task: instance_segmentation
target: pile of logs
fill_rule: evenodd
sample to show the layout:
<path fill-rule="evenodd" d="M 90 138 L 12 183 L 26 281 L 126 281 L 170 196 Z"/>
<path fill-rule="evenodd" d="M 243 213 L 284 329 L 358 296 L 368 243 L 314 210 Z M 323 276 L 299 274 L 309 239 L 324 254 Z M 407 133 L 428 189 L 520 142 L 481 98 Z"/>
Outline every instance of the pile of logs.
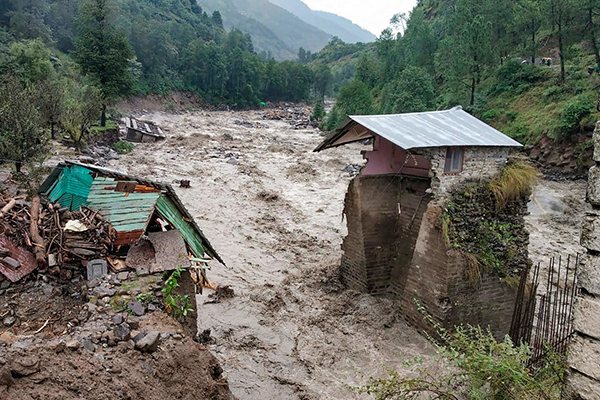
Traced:
<path fill-rule="evenodd" d="M 35 259 L 35 269 L 47 270 L 49 274 L 65 279 L 70 279 L 76 275 L 82 274 L 83 268 L 88 260 L 107 257 L 117 233 L 97 211 L 83 207 L 78 211 L 71 212 L 57 204 L 42 204 L 39 197 L 35 196 L 29 205 L 21 198 L 4 199 L 0 194 L 0 243 L 7 243 L 4 247 L 0 246 L 0 263 L 5 267 L 19 273 L 19 268 L 23 268 L 19 260 Z M 79 230 L 73 231 L 65 228 L 68 221 L 78 221 Z M 8 279 L 17 279 L 11 274 L 5 274 Z M 29 252 L 34 258 L 25 257 Z"/>
<path fill-rule="evenodd" d="M 311 126 L 315 127 L 319 124 L 311 122 L 310 117 L 313 111 L 311 107 L 307 106 L 296 107 L 283 109 L 284 108 L 266 111 L 263 115 L 263 120 L 286 120 L 295 129 L 305 129 Z"/>

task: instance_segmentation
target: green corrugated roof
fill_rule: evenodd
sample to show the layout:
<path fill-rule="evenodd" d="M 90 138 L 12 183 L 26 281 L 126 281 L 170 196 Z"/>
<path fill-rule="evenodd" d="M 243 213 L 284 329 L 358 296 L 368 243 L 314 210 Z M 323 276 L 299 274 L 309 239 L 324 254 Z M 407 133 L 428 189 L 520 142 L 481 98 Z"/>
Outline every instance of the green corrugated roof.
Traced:
<path fill-rule="evenodd" d="M 92 183 L 88 199 L 88 206 L 93 209 L 99 211 L 111 224 L 117 232 L 128 232 L 136 230 L 145 230 L 154 209 L 159 193 L 133 193 L 115 192 L 116 180 L 113 178 L 109 178 L 98 176 Z"/>
<path fill-rule="evenodd" d="M 145 229 L 155 205 L 160 202 L 160 211 L 164 218 L 181 231 L 186 242 L 197 257 L 202 257 L 206 254 L 225 265 L 225 263 L 210 243 L 176 194 L 171 185 L 132 176 L 122 172 L 92 165 L 68 161 L 58 165 L 42 185 L 39 192 L 48 195 L 53 202 L 57 201 L 62 205 L 73 210 L 78 209 L 82 205 L 87 205 L 102 212 L 118 232 Z M 141 185 L 148 186 L 160 190 L 163 194 L 153 193 L 130 193 L 129 196 L 113 191 L 100 192 L 102 187 L 114 187 L 116 180 L 134 181 Z M 147 218 L 142 221 L 145 213 Z"/>
<path fill-rule="evenodd" d="M 60 172 L 51 174 L 51 178 L 55 180 L 53 184 L 48 182 L 48 180 L 44 183 L 43 187 L 47 188 L 44 192 L 52 202 L 58 202 L 62 207 L 67 207 L 72 211 L 77 210 L 83 205 L 85 205 L 92 185 L 93 178 L 90 170 L 82 166 L 74 165 L 70 167 L 63 167 Z"/>
<path fill-rule="evenodd" d="M 161 194 L 157 202 L 157 211 L 168 221 L 178 229 L 186 240 L 195 257 L 201 258 L 204 256 L 205 250 L 203 243 L 200 237 L 195 234 L 196 227 L 191 223 L 185 220 L 185 216 L 180 211 L 176 205 L 168 196 Z"/>

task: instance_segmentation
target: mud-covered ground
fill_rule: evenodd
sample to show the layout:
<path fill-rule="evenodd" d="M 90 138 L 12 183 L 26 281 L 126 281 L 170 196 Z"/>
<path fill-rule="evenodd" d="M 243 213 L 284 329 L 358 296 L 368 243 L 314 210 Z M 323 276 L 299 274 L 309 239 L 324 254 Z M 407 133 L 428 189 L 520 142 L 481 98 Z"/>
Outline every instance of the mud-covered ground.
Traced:
<path fill-rule="evenodd" d="M 200 330 L 211 329 L 209 347 L 221 362 L 233 393 L 241 399 L 279 398 L 292 399 L 343 399 L 360 398 L 348 387 L 364 383 L 369 376 L 384 376 L 384 365 L 402 370 L 404 361 L 435 353 L 432 345 L 403 321 L 398 305 L 391 301 L 344 290 L 338 281 L 336 272 L 341 256 L 340 245 L 345 232 L 345 223 L 342 219 L 343 201 L 350 177 L 343 169 L 350 164 L 362 163 L 360 151 L 366 147 L 357 144 L 317 153 L 311 152 L 323 138 L 317 129 L 295 130 L 285 121 L 262 120 L 262 112 L 200 112 L 181 115 L 158 113 L 142 116 L 160 124 L 169 138 L 163 143 L 138 145 L 133 153 L 110 163 L 113 167 L 167 182 L 183 179 L 191 180 L 191 189 L 177 189 L 179 194 L 228 266 L 214 264 L 209 276 L 216 284 L 232 286 L 236 297 L 215 301 L 205 295 L 199 297 Z"/>

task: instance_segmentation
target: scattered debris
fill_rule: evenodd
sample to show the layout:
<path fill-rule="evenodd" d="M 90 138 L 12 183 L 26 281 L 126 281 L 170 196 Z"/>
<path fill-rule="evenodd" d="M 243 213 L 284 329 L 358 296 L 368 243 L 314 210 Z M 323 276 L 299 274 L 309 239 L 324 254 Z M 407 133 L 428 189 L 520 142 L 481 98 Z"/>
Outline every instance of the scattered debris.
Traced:
<path fill-rule="evenodd" d="M 166 139 L 166 137 L 162 131 L 161 128 L 149 121 L 136 120 L 135 118 L 126 117 L 125 121 L 127 132 L 126 140 L 133 142 L 141 142 L 139 143 L 154 142 Z"/>
<path fill-rule="evenodd" d="M 293 106 L 295 107 L 274 109 L 265 112 L 263 115 L 263 120 L 283 120 L 288 121 L 291 126 L 295 129 L 305 129 L 310 126 L 315 128 L 318 127 L 318 122 L 309 120 L 313 111 L 311 107 L 307 106 Z"/>

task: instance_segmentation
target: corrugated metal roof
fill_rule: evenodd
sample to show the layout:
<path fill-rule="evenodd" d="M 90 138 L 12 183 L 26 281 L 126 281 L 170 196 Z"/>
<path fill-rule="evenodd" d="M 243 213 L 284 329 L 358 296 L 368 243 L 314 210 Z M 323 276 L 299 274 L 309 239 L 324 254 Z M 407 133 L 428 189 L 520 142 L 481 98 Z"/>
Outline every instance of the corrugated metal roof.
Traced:
<path fill-rule="evenodd" d="M 391 115 L 351 116 L 314 151 L 318 151 L 370 137 L 373 135 L 356 135 L 353 129 L 357 124 L 407 150 L 411 149 L 454 146 L 521 147 L 521 144 L 466 112 L 458 106 L 449 110 Z M 353 133 L 357 136 L 356 140 L 344 140 L 344 134 Z"/>
<path fill-rule="evenodd" d="M 114 191 L 116 184 L 116 179 L 99 176 L 93 180 L 87 201 L 90 208 L 100 211 L 103 217 L 109 221 L 117 233 L 124 232 L 141 231 L 140 236 L 142 235 L 146 228 L 160 193 L 127 193 Z"/>
<path fill-rule="evenodd" d="M 53 181 L 46 181 L 42 187 L 45 188 L 44 193 L 53 202 L 58 202 L 62 207 L 67 207 L 72 211 L 77 210 L 83 205 L 85 205 L 89 194 L 93 179 L 87 168 L 75 165 L 71 168 L 64 168 L 60 170 L 55 169 L 49 178 Z"/>

